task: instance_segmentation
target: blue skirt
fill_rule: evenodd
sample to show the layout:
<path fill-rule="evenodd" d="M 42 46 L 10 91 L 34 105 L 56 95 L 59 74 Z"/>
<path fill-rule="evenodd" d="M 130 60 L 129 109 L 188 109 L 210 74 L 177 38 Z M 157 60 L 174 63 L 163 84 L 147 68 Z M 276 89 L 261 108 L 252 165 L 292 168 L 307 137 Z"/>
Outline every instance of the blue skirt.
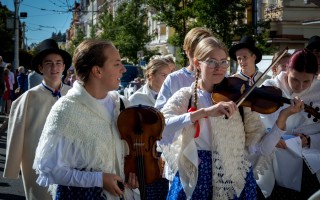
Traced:
<path fill-rule="evenodd" d="M 56 194 L 55 200 L 76 200 L 74 199 L 81 200 L 102 200 L 106 199 L 105 195 L 103 193 L 103 189 L 99 187 L 89 187 L 91 188 L 75 187 L 58 185 L 57 189 Z"/>
<path fill-rule="evenodd" d="M 167 179 L 163 178 L 161 178 L 154 183 L 146 186 L 146 199 L 149 200 L 165 200 L 167 196 L 169 188 L 169 182 Z"/>
<path fill-rule="evenodd" d="M 191 198 L 195 200 L 201 199 L 205 200 L 206 199 L 211 200 L 213 195 L 212 174 L 212 156 L 210 151 L 199 150 L 198 153 L 199 160 L 201 161 L 198 167 L 198 177 L 197 184 Z M 234 196 L 234 200 L 255 200 L 257 197 L 256 189 L 257 185 L 255 180 L 253 174 L 252 170 L 250 170 L 247 175 L 246 179 L 246 183 L 244 188 L 239 198 Z M 183 200 L 187 199 L 186 195 L 184 191 L 180 180 L 179 173 L 177 173 L 174 178 L 168 193 L 167 200 Z"/>

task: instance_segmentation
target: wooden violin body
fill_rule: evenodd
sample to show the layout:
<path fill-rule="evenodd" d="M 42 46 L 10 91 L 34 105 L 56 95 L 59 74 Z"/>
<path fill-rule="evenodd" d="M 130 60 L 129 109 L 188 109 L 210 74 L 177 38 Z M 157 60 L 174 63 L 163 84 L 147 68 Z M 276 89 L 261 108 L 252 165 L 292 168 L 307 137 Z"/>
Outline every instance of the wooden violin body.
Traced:
<path fill-rule="evenodd" d="M 121 138 L 127 142 L 129 149 L 129 155 L 125 157 L 125 164 L 124 169 L 126 177 L 127 178 L 130 172 L 134 173 L 138 176 L 141 199 L 145 199 L 145 186 L 152 183 L 162 177 L 161 162 L 156 151 L 156 141 L 161 139 L 162 132 L 165 124 L 164 118 L 161 112 L 154 108 L 149 106 L 138 105 L 126 108 L 120 114 L 117 122 L 119 131 L 121 135 Z"/>
<path fill-rule="evenodd" d="M 250 107 L 252 111 L 255 111 L 262 114 L 269 114 L 274 112 L 278 110 L 284 103 L 289 105 L 291 100 L 282 96 L 282 92 L 279 88 L 271 86 L 262 86 L 253 89 L 251 93 L 244 99 L 240 105 L 246 107 Z M 236 103 L 240 101 L 249 89 L 251 89 L 247 82 L 239 78 L 235 77 L 228 77 L 223 80 L 219 85 L 215 85 L 211 96 L 214 103 L 217 103 L 221 101 L 233 101 Z M 308 105 L 304 104 L 304 111 L 307 112 L 309 117 L 313 116 L 316 122 L 320 117 L 319 108 L 313 108 L 312 105 Z"/>

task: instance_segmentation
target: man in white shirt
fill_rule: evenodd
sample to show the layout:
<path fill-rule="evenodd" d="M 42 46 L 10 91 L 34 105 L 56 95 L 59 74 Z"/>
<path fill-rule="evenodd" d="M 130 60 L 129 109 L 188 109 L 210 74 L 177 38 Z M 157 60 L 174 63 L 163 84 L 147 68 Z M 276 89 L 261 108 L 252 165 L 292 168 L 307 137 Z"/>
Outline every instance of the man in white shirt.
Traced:
<path fill-rule="evenodd" d="M 47 116 L 51 108 L 61 95 L 65 95 L 70 88 L 69 86 L 62 84 L 61 78 L 63 73 L 71 64 L 71 57 L 69 53 L 60 49 L 55 41 L 51 39 L 47 39 L 40 43 L 37 49 L 38 51 L 33 60 L 32 65 L 35 71 L 43 75 L 44 80 L 41 84 L 31 89 L 24 93 L 17 99 L 13 102 L 9 118 L 7 136 L 6 160 L 3 177 L 5 178 L 18 179 L 20 170 L 21 170 L 26 198 L 34 200 L 35 199 L 47 200 L 52 199 L 47 188 L 39 186 L 36 182 L 37 177 L 35 172 L 32 168 L 36 148 Z"/>

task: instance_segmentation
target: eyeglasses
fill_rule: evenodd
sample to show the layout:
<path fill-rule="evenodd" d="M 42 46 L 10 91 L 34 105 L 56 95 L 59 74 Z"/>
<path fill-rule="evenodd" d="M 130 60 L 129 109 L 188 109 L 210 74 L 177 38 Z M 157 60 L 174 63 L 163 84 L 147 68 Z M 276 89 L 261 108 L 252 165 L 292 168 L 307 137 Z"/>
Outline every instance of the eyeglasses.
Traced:
<path fill-rule="evenodd" d="M 43 61 L 43 66 L 47 67 L 51 67 L 51 66 L 55 65 L 59 67 L 63 66 L 64 63 L 61 61 L 54 62 L 52 61 L 45 61 L 44 63 Z"/>
<path fill-rule="evenodd" d="M 228 60 L 224 60 L 218 61 L 214 59 L 208 59 L 210 60 L 202 61 L 198 61 L 201 63 L 206 63 L 209 68 L 214 69 L 218 69 L 220 67 L 223 69 L 227 69 L 229 66 L 229 62 Z"/>

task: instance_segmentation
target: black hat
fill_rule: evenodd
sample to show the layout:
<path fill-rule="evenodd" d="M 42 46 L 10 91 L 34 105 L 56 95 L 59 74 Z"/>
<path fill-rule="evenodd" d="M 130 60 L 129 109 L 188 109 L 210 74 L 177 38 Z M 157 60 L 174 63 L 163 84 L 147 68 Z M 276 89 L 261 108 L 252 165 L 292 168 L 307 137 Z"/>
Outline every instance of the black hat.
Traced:
<path fill-rule="evenodd" d="M 320 51 L 320 37 L 316 35 L 314 36 L 313 36 L 309 39 L 308 44 L 306 48 L 312 51 L 312 50 L 317 49 L 319 49 Z"/>
<path fill-rule="evenodd" d="M 37 54 L 35 56 L 32 61 L 32 66 L 35 71 L 40 74 L 42 74 L 39 70 L 39 65 L 42 61 L 43 58 L 47 55 L 51 53 L 55 53 L 61 55 L 64 61 L 65 67 L 65 69 L 63 73 L 64 75 L 71 65 L 72 60 L 71 55 L 67 52 L 61 49 L 60 50 L 56 41 L 52 39 L 46 39 L 39 44 L 36 49 L 37 50 Z"/>
<path fill-rule="evenodd" d="M 246 48 L 253 52 L 255 54 L 256 58 L 255 62 L 256 64 L 260 62 L 262 58 L 262 54 L 258 48 L 256 47 L 255 46 L 255 42 L 252 36 L 245 36 L 243 37 L 242 37 L 239 43 L 235 45 L 232 46 L 229 51 L 229 55 L 233 60 L 237 61 L 237 59 L 235 53 L 237 50 L 241 49 Z"/>

